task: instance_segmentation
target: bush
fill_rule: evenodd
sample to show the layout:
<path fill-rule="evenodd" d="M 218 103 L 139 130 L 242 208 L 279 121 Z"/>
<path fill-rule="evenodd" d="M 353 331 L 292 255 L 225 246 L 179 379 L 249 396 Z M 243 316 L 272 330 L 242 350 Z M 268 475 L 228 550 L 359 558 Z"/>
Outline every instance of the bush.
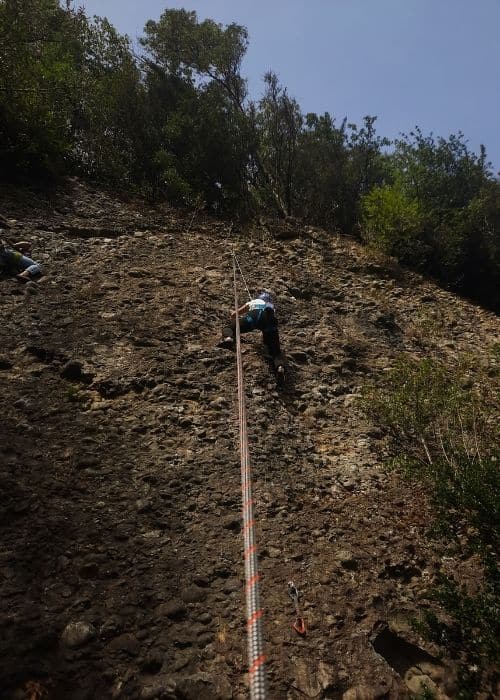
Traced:
<path fill-rule="evenodd" d="M 362 214 L 362 227 L 364 240 L 381 252 L 395 257 L 402 262 L 417 267 L 421 267 L 427 258 L 427 248 L 424 241 L 423 234 L 424 226 L 422 213 L 418 202 L 407 197 L 397 185 L 376 187 L 363 197 L 361 206 Z"/>
<path fill-rule="evenodd" d="M 455 514 L 477 530 L 483 543 L 497 544 L 500 519 L 500 482 L 498 465 L 500 461 L 499 437 L 500 431 L 496 408 L 500 398 L 497 371 L 493 364 L 487 385 L 471 384 L 468 364 L 464 363 L 457 375 L 434 360 L 425 359 L 418 362 L 402 361 L 378 389 L 370 392 L 367 401 L 368 411 L 381 422 L 392 436 L 393 443 L 401 452 L 399 460 L 412 474 L 422 477 L 432 488 L 433 497 L 443 513 L 450 517 Z"/>
<path fill-rule="evenodd" d="M 491 683 L 491 666 L 498 656 L 500 632 L 499 611 L 499 584 L 497 556 L 499 541 L 500 507 L 499 449 L 500 427 L 497 410 L 500 403 L 499 347 L 493 347 L 487 366 L 481 368 L 464 359 L 453 371 L 430 358 L 421 361 L 403 360 L 378 387 L 368 390 L 364 399 L 367 412 L 387 430 L 397 456 L 395 460 L 413 478 L 423 478 L 440 517 L 440 523 L 448 526 L 448 536 L 457 538 L 458 546 L 478 553 L 482 563 L 482 585 L 474 595 L 467 594 L 453 578 L 442 576 L 432 595 L 447 613 L 446 621 L 441 620 L 434 612 L 424 611 L 422 620 L 416 624 L 418 631 L 447 649 L 448 653 L 460 662 L 460 699 L 473 699 L 478 689 Z"/>

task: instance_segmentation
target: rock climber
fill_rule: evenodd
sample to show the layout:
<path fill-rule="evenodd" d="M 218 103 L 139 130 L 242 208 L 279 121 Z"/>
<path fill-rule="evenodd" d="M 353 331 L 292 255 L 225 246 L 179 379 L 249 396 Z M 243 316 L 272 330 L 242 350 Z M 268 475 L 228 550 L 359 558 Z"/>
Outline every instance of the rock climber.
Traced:
<path fill-rule="evenodd" d="M 28 256 L 31 252 L 31 246 L 29 242 L 25 241 L 21 241 L 13 244 L 9 247 L 2 241 L 0 243 L 0 271 L 8 273 L 15 273 L 18 280 L 22 282 L 26 282 L 38 278 L 43 274 L 41 265 Z"/>
<path fill-rule="evenodd" d="M 230 349 L 234 347 L 236 328 L 236 317 L 238 316 L 240 332 L 245 333 L 255 330 L 261 330 L 264 343 L 267 347 L 271 356 L 276 374 L 279 380 L 283 380 L 285 371 L 284 366 L 284 360 L 281 352 L 279 339 L 278 326 L 272 292 L 264 288 L 257 297 L 244 304 L 236 311 L 232 310 L 230 324 L 224 327 L 222 333 L 223 337 L 219 346 Z"/>

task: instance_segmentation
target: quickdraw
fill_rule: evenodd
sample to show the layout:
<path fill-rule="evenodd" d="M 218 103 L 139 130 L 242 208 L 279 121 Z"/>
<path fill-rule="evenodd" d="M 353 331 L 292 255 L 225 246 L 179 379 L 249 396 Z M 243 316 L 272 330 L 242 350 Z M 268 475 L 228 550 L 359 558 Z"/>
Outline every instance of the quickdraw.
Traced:
<path fill-rule="evenodd" d="M 288 593 L 294 603 L 296 615 L 295 621 L 292 625 L 292 628 L 301 636 L 305 636 L 306 632 L 306 627 L 305 622 L 301 614 L 299 603 L 299 592 L 296 586 L 293 581 L 288 581 Z"/>

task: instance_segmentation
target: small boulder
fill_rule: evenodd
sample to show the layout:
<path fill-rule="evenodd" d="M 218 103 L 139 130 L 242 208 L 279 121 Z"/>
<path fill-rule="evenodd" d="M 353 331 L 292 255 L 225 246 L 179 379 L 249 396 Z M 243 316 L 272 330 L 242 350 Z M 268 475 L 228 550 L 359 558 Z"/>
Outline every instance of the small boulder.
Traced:
<path fill-rule="evenodd" d="M 61 641 L 64 646 L 72 649 L 80 647 L 84 645 L 96 637 L 97 632 L 91 624 L 83 621 L 69 623 L 64 630 L 61 636 Z"/>

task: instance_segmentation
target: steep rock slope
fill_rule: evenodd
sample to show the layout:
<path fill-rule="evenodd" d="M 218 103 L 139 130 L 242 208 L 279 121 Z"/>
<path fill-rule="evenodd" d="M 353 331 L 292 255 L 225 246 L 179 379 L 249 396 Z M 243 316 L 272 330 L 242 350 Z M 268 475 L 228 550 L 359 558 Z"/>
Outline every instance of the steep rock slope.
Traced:
<path fill-rule="evenodd" d="M 227 225 L 163 208 L 120 202 L 76 182 L 52 195 L 4 193 L 1 210 L 10 240 L 28 238 L 49 274 L 38 284 L 22 287 L 13 280 L 0 280 L 2 412 L 0 484 L 2 490 L 0 562 L 1 658 L 0 684 L 6 698 L 245 698 L 246 651 L 234 354 L 216 347 L 219 331 L 232 305 L 231 244 L 235 249 L 251 288 L 272 287 L 277 295 L 283 348 L 289 365 L 286 386 L 277 388 L 258 335 L 246 336 L 243 343 L 251 458 L 253 467 L 271 698 L 405 698 L 417 694 L 424 679 L 441 698 L 456 693 L 453 662 L 436 658 L 437 649 L 417 638 L 408 625 L 438 571 L 467 565 L 456 553 L 442 559 L 443 545 L 426 537 L 432 513 L 422 492 L 383 467 L 387 452 L 382 434 L 364 417 L 358 398 L 363 387 L 392 366 L 402 351 L 418 357 L 429 351 L 429 339 L 422 343 L 422 320 L 433 322 L 433 353 L 445 359 L 463 352 L 479 354 L 499 336 L 497 318 L 390 264 L 370 257 L 362 247 L 339 237 L 290 224 L 231 234 Z M 294 612 L 286 587 L 291 578 L 299 588 L 308 632 L 301 638 L 291 628 Z"/>

